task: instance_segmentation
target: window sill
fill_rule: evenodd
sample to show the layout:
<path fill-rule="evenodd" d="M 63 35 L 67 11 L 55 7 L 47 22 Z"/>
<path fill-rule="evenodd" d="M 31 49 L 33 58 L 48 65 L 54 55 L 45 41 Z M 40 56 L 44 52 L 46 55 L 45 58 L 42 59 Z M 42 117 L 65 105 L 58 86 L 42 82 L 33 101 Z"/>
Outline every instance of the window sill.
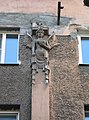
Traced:
<path fill-rule="evenodd" d="M 21 65 L 21 61 L 19 59 L 17 63 L 0 63 L 0 65 L 6 65 L 11 66 L 9 65 L 13 66 L 11 65 L 15 66 L 18 65 L 16 66 Z"/>
<path fill-rule="evenodd" d="M 21 64 L 18 63 L 14 64 L 12 63 L 0 63 L 1 66 L 19 66 Z"/>

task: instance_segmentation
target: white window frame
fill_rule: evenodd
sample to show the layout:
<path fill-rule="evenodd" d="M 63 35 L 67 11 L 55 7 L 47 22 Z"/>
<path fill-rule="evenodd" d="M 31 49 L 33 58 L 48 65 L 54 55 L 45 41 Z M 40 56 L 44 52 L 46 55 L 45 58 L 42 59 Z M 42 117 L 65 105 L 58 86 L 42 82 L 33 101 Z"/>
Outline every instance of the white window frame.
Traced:
<path fill-rule="evenodd" d="M 18 46 L 17 50 L 18 48 L 17 61 L 19 61 L 15 64 L 21 64 L 21 62 L 19 60 L 19 39 L 20 35 L 17 33 L 12 33 L 14 32 L 8 33 L 9 32 L 5 33 L 1 33 L 0 34 L 2 34 L 2 41 L 1 50 L 2 48 L 1 53 L 1 60 L 0 64 L 6 64 L 4 61 L 5 57 L 5 53 L 6 43 L 6 35 L 8 34 L 12 34 L 15 35 L 13 34 L 18 35 L 18 44 L 17 48 Z M 11 64 L 13 64 L 12 62 Z"/>
<path fill-rule="evenodd" d="M 3 115 L 4 116 L 8 115 L 11 116 L 16 115 L 16 120 L 19 120 L 19 112 L 17 111 L 0 111 L 0 116 Z"/>
<path fill-rule="evenodd" d="M 79 35 L 77 36 L 78 40 L 78 51 L 79 49 L 78 53 L 79 57 L 79 61 L 78 64 L 84 64 L 83 61 L 82 56 L 82 52 L 81 39 L 83 37 L 89 37 L 89 35 Z"/>

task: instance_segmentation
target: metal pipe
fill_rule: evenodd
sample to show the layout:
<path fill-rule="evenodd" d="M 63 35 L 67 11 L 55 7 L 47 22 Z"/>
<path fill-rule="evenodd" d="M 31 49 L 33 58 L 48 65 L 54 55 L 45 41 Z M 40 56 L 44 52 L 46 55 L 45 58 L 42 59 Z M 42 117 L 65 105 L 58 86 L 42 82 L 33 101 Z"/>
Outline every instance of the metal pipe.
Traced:
<path fill-rule="evenodd" d="M 61 2 L 58 2 L 58 14 L 57 25 L 60 25 L 60 17 L 61 9 L 65 8 L 61 6 Z"/>

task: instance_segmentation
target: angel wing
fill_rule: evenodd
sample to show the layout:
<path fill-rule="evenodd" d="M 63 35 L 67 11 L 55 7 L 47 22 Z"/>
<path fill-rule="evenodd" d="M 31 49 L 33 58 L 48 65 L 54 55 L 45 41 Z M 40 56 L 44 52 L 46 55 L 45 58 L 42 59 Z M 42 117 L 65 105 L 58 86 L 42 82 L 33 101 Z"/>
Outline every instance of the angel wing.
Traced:
<path fill-rule="evenodd" d="M 57 45 L 58 45 L 56 36 L 54 32 L 54 30 L 47 40 L 49 45 L 50 45 L 50 47 L 51 49 Z"/>
<path fill-rule="evenodd" d="M 33 45 L 29 44 L 29 42 L 28 40 L 26 47 L 26 48 L 30 48 L 31 50 L 32 46 Z M 28 33 L 27 32 L 27 36 L 29 36 L 30 40 L 29 38 L 30 42 L 34 41 L 33 40 L 32 36 Z"/>
<path fill-rule="evenodd" d="M 29 36 L 31 40 L 33 40 L 32 36 L 28 33 L 27 32 L 27 36 Z"/>

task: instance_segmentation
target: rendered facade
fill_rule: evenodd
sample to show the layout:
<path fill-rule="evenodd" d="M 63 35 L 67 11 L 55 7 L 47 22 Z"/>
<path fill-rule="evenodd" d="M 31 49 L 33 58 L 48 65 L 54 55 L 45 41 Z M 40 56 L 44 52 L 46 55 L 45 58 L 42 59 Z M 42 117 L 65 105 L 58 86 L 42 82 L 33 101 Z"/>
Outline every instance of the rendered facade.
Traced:
<path fill-rule="evenodd" d="M 8 0 L 4 2 L 4 4 L 1 0 L 0 9 L 0 120 L 89 120 L 89 51 L 89 16 L 88 18 L 89 10 L 89 6 L 84 5 L 83 1 L 79 0 L 62 0 L 60 1 L 64 7 L 61 11 L 60 24 L 61 25 L 57 25 L 57 10 L 58 0 L 49 0 L 45 1 L 45 0 L 39 1 L 41 0 L 30 1 L 32 0 L 26 1 L 20 0 L 16 1 Z"/>

